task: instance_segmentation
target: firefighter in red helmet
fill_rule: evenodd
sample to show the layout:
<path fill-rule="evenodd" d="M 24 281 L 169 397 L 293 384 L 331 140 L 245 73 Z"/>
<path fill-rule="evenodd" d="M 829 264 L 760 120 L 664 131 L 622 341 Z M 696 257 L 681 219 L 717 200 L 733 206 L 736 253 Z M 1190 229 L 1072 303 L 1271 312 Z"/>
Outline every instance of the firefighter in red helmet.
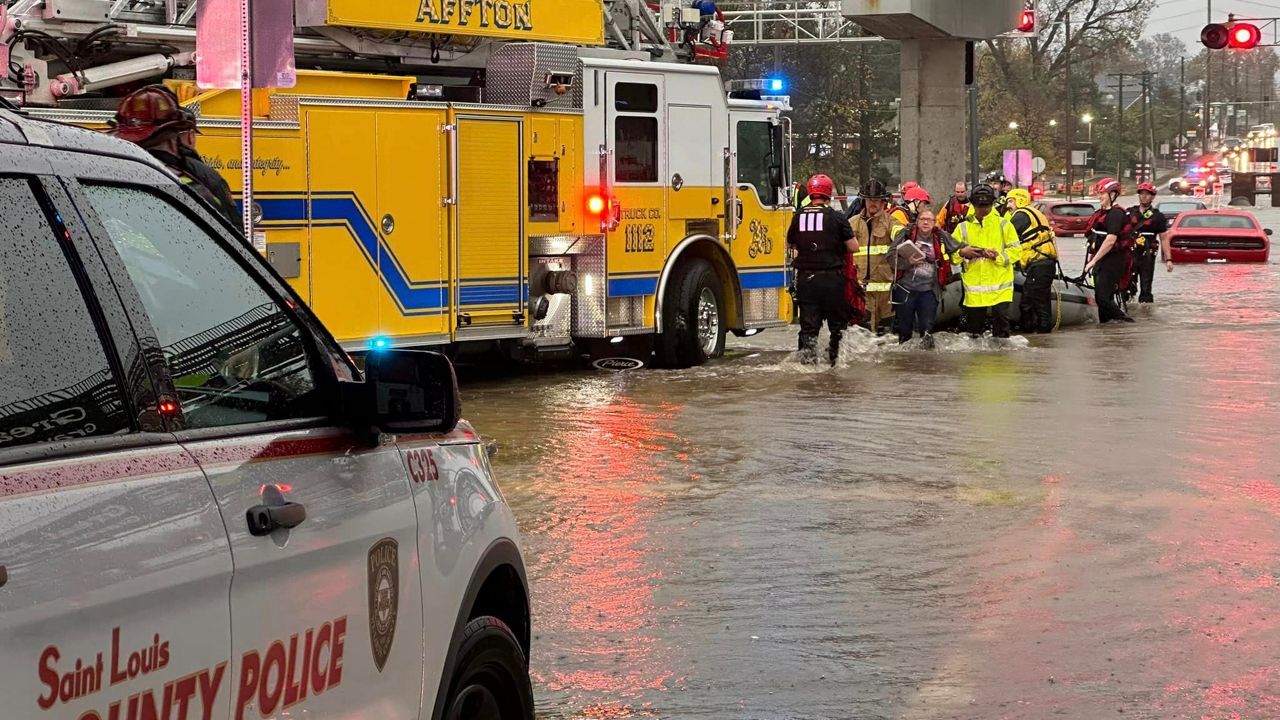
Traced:
<path fill-rule="evenodd" d="M 1101 323 L 1115 321 L 1134 322 L 1120 307 L 1117 297 L 1127 283 L 1132 261 L 1130 242 L 1129 216 L 1116 202 L 1121 192 L 1121 184 L 1113 178 L 1105 178 L 1094 184 L 1093 193 L 1101 203 L 1101 208 L 1091 218 L 1086 234 L 1088 259 L 1085 266 L 1085 274 L 1092 272 L 1094 276 L 1095 294 Z"/>
<path fill-rule="evenodd" d="M 802 361 L 809 364 L 817 364 L 817 339 L 824 319 L 830 331 L 829 362 L 835 366 L 843 333 L 849 320 L 850 308 L 846 295 L 846 263 L 848 256 L 859 249 L 848 220 L 840 213 L 831 208 L 829 203 L 834 193 L 834 183 L 828 176 L 819 174 L 811 177 L 806 186 L 810 204 L 795 213 L 787 235 L 787 242 L 794 254 L 792 265 L 796 273 L 796 292 L 800 322 L 799 347 Z"/>
<path fill-rule="evenodd" d="M 122 101 L 112 122 L 111 134 L 141 146 L 168 167 L 179 179 L 238 228 L 241 220 L 227 183 L 211 168 L 201 160 L 190 145 L 192 136 L 197 132 L 194 116 L 183 108 L 172 91 L 161 85 L 152 85 L 133 92 Z"/>
<path fill-rule="evenodd" d="M 1131 222 L 1136 229 L 1135 242 L 1135 253 L 1136 273 L 1140 289 L 1138 299 L 1139 303 L 1152 303 L 1154 299 L 1152 289 L 1157 253 L 1163 258 L 1167 271 L 1172 272 L 1173 267 L 1166 234 L 1169 228 L 1168 220 L 1159 209 L 1152 206 L 1158 190 L 1151 182 L 1144 182 L 1137 186 L 1139 205 L 1131 209 Z"/>

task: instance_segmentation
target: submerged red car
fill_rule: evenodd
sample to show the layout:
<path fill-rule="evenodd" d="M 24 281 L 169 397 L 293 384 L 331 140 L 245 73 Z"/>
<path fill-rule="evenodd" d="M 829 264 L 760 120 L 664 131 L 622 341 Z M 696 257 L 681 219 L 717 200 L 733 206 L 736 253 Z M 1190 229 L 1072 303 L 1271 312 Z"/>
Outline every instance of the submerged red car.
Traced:
<path fill-rule="evenodd" d="M 1179 213 L 1168 235 L 1172 260 L 1177 263 L 1267 262 L 1269 255 L 1269 240 L 1272 230 L 1262 228 L 1255 217 L 1246 210 L 1190 210 Z"/>
<path fill-rule="evenodd" d="M 1056 235 L 1060 237 L 1067 237 L 1075 235 L 1082 235 L 1086 232 L 1089 221 L 1097 209 L 1097 205 L 1087 202 L 1063 202 L 1041 203 L 1036 206 L 1046 216 L 1054 230 Z"/>

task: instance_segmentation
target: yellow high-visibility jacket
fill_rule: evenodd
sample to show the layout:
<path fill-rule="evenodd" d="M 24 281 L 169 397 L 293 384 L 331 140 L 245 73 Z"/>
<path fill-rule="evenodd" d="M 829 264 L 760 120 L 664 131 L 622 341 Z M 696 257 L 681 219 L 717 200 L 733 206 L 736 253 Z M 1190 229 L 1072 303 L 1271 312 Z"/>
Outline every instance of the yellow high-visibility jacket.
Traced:
<path fill-rule="evenodd" d="M 957 253 L 953 256 L 953 262 L 963 267 L 963 280 L 965 292 L 964 305 L 968 307 L 989 307 L 1003 303 L 1012 302 L 1014 289 L 1014 266 L 1022 257 L 1018 235 L 1009 221 L 992 211 L 979 221 L 976 216 L 961 223 L 952 236 L 960 242 L 973 248 L 994 250 L 999 256 L 995 259 L 966 260 Z"/>

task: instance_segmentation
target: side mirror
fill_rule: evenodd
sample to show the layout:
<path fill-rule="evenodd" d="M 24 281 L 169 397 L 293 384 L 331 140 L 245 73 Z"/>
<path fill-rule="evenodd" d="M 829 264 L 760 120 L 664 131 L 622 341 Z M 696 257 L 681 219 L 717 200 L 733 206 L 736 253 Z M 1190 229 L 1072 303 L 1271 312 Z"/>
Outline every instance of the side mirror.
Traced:
<path fill-rule="evenodd" d="M 1264 232 L 1267 236 L 1272 236 L 1273 234 L 1273 229 L 1271 228 L 1266 228 L 1265 227 Z"/>
<path fill-rule="evenodd" d="M 369 352 L 365 358 L 365 382 L 351 384 L 359 387 L 354 405 L 359 419 L 390 433 L 447 433 L 455 428 L 461 417 L 460 392 L 452 363 L 442 354 L 425 351 L 387 349 Z"/>
<path fill-rule="evenodd" d="M 772 188 L 782 188 L 784 183 L 783 182 L 782 167 L 779 165 L 770 165 L 768 171 L 770 184 Z"/>

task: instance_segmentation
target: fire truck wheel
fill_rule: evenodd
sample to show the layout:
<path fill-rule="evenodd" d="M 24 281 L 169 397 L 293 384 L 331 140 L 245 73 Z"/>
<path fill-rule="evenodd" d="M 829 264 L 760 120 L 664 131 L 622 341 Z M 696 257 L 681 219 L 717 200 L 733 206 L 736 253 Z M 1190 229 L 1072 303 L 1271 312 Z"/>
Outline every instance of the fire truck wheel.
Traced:
<path fill-rule="evenodd" d="M 484 616 L 470 621 L 464 629 L 444 714 L 445 720 L 530 720 L 535 716 L 531 686 L 524 654 L 516 638 L 507 625 L 496 617 Z"/>
<path fill-rule="evenodd" d="M 657 342 L 657 359 L 662 366 L 673 368 L 682 368 L 696 366 L 723 354 L 726 334 L 723 291 L 717 273 L 708 261 L 701 259 L 694 259 L 676 269 L 675 281 L 668 289 L 663 308 L 663 332 Z"/>

